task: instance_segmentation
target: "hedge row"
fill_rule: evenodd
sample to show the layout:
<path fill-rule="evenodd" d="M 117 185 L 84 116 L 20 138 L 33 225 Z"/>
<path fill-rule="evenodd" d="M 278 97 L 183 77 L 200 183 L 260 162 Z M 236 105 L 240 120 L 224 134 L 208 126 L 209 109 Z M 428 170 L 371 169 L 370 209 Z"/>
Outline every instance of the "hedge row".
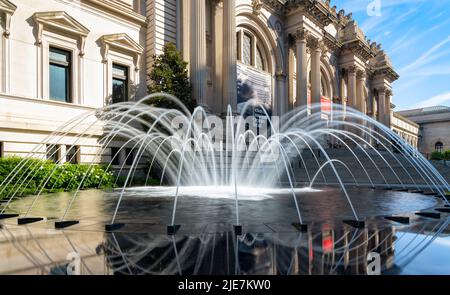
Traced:
<path fill-rule="evenodd" d="M 54 163 L 50 161 L 35 159 L 25 159 L 17 157 L 0 158 L 0 199 L 6 196 L 13 191 L 17 196 L 38 193 L 41 189 L 45 192 L 70 191 L 79 188 L 83 189 L 100 188 L 108 188 L 114 185 L 114 177 L 112 172 L 108 170 L 104 166 L 98 165 L 70 164 L 68 163 L 60 165 Z M 20 190 L 17 184 L 20 184 Z"/>
<path fill-rule="evenodd" d="M 442 153 L 440 152 L 435 152 L 431 153 L 431 155 L 430 159 L 433 160 L 450 160 L 450 150 L 447 151 Z"/>

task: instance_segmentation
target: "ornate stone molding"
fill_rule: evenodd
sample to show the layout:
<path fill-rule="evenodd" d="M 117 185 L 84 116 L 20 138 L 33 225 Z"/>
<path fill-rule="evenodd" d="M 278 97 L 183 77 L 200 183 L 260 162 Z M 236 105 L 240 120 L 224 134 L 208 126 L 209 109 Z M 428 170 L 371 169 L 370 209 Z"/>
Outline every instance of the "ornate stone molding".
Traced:
<path fill-rule="evenodd" d="M 279 81 L 284 81 L 286 79 L 287 75 L 283 73 L 283 72 L 279 70 L 279 71 L 276 72 L 275 76 L 278 82 Z"/>
<path fill-rule="evenodd" d="M 385 94 L 383 95 L 387 96 L 391 94 L 391 90 L 388 87 L 384 86 L 377 86 L 379 87 L 375 87 L 375 90 L 380 94 Z"/>
<path fill-rule="evenodd" d="M 253 14 L 258 15 L 256 16 L 260 15 L 263 4 L 261 0 L 252 0 L 251 3 L 251 5 L 253 10 Z"/>
<path fill-rule="evenodd" d="M 146 17 L 137 12 L 133 10 L 132 6 L 128 5 L 122 1 L 112 0 L 91 0 L 82 2 L 87 2 L 88 5 L 94 7 L 103 13 L 107 13 L 112 15 L 117 18 L 121 18 L 125 20 L 130 21 L 135 24 L 142 26 L 146 26 Z"/>
<path fill-rule="evenodd" d="M 366 79 L 366 72 L 363 70 L 359 69 L 356 71 L 356 75 L 359 80 L 363 80 Z"/>
<path fill-rule="evenodd" d="M 331 51 L 336 52 L 340 51 L 342 47 L 342 43 L 339 41 L 333 36 L 327 32 L 328 31 L 323 30 L 323 34 L 324 34 L 323 40 L 325 44 L 329 49 Z"/>
<path fill-rule="evenodd" d="M 80 43 L 79 47 L 80 51 L 80 56 L 84 56 L 85 42 L 86 38 L 90 32 L 89 30 L 76 20 L 65 12 L 63 11 L 58 11 L 54 12 L 39 12 L 34 14 L 33 18 L 37 25 L 38 26 L 37 43 L 40 46 L 42 43 L 43 30 L 51 30 L 75 36 L 79 38 Z"/>
<path fill-rule="evenodd" d="M 331 7 L 330 1 L 326 0 L 325 2 L 321 1 L 309 0 L 300 1 L 296 0 L 286 1 L 286 3 L 284 6 L 284 12 L 289 13 L 293 11 L 300 10 L 304 12 L 308 15 L 310 19 L 318 25 L 323 26 L 327 26 L 332 23 L 339 23 L 338 15 L 336 12 L 336 6 Z"/>
<path fill-rule="evenodd" d="M 308 37 L 310 34 L 306 29 L 302 28 L 300 29 L 298 29 L 293 36 L 293 37 L 295 41 L 306 42 Z"/>
<path fill-rule="evenodd" d="M 356 65 L 352 65 L 348 67 L 345 70 L 350 74 L 356 74 L 358 70 L 358 67 Z"/>
<path fill-rule="evenodd" d="M 388 81 L 392 82 L 391 83 L 399 79 L 400 76 L 390 67 L 386 67 L 382 68 L 374 69 L 373 76 L 381 76 L 386 77 Z"/>
<path fill-rule="evenodd" d="M 323 41 L 316 38 L 311 35 L 309 35 L 307 39 L 307 43 L 309 48 L 312 50 L 322 50 L 324 46 L 324 42 Z"/>
<path fill-rule="evenodd" d="M 136 71 L 138 71 L 140 66 L 140 62 L 142 54 L 143 54 L 144 48 L 132 39 L 131 37 L 124 33 L 120 33 L 122 34 L 117 34 L 105 35 L 101 37 L 102 48 L 103 62 L 107 62 L 109 57 L 109 53 L 111 49 L 115 49 L 119 51 L 123 51 L 128 53 L 134 57 L 134 62 Z"/>
<path fill-rule="evenodd" d="M 0 13 L 5 15 L 5 20 L 4 35 L 7 39 L 8 38 L 10 34 L 11 18 L 17 8 L 14 4 L 9 1 L 5 0 L 0 0 Z"/>

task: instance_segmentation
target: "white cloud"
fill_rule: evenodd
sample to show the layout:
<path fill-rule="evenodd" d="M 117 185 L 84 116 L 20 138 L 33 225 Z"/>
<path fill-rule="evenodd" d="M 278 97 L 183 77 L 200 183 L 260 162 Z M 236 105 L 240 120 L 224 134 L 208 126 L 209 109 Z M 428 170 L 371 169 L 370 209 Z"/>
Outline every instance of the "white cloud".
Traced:
<path fill-rule="evenodd" d="M 446 92 L 448 93 L 443 93 L 430 98 L 417 104 L 416 108 L 421 108 L 435 106 L 444 104 L 448 102 L 450 102 L 450 92 Z"/>
<path fill-rule="evenodd" d="M 431 48 L 423 54 L 415 61 L 399 70 L 400 73 L 402 73 L 414 70 L 418 70 L 419 67 L 429 63 L 447 54 L 447 51 L 439 51 L 439 49 L 446 45 L 446 44 L 450 42 L 450 36 L 446 36 L 448 37 L 436 44 Z"/>

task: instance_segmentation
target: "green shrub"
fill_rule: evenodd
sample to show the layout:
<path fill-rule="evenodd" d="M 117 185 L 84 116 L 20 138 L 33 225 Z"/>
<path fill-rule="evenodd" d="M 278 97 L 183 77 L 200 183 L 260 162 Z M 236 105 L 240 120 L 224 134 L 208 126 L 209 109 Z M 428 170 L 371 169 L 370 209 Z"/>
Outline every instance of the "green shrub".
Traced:
<path fill-rule="evenodd" d="M 13 193 L 18 196 L 32 194 L 40 192 L 52 192 L 68 190 L 98 188 L 108 188 L 113 186 L 114 182 L 114 177 L 112 172 L 100 165 L 70 164 L 56 164 L 50 161 L 35 159 L 25 159 L 17 157 L 0 158 L 0 199 Z"/>
<path fill-rule="evenodd" d="M 443 155 L 443 158 L 446 160 L 450 160 L 450 150 L 446 151 L 445 151 Z"/>
<path fill-rule="evenodd" d="M 438 152 L 434 152 L 432 153 L 431 154 L 430 159 L 433 160 L 442 160 L 444 159 L 444 155 L 442 153 Z"/>

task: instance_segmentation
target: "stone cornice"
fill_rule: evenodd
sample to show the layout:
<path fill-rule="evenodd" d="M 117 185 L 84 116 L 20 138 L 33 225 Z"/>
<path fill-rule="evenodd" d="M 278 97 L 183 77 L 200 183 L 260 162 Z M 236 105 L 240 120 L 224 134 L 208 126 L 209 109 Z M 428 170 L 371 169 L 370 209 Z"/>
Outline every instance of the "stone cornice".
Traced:
<path fill-rule="evenodd" d="M 408 118 L 404 116 L 397 112 L 394 112 L 394 117 L 400 120 L 404 121 L 417 128 L 420 128 L 420 125 Z M 410 131 L 396 126 L 397 128 L 402 129 L 405 131 L 411 132 Z"/>
<path fill-rule="evenodd" d="M 351 51 L 352 52 L 361 59 L 365 61 L 367 61 L 375 57 L 375 54 L 367 44 L 363 41 L 359 39 L 354 39 L 354 40 L 343 42 L 342 49 Z"/>
<path fill-rule="evenodd" d="M 323 39 L 324 42 L 328 49 L 329 48 L 331 52 L 332 51 L 337 52 L 342 49 L 342 43 L 329 33 L 325 31 L 322 33 L 324 34 Z"/>
<path fill-rule="evenodd" d="M 382 68 L 374 69 L 373 74 L 375 76 L 379 75 L 387 78 L 390 83 L 391 81 L 391 83 L 399 79 L 400 76 L 395 72 L 395 70 L 390 67 L 384 67 Z"/>
<path fill-rule="evenodd" d="M 336 11 L 336 6 L 330 7 L 330 1 L 326 0 L 325 2 L 321 1 L 313 0 L 288 0 L 284 6 L 284 12 L 287 13 L 297 10 L 303 11 L 313 22 L 320 26 L 327 26 L 332 23 L 339 24 L 340 22 L 339 15 Z"/>
<path fill-rule="evenodd" d="M 264 2 L 266 4 L 270 7 L 277 11 L 284 12 L 285 10 L 285 5 L 282 1 L 278 0 L 260 0 L 260 2 Z"/>
<path fill-rule="evenodd" d="M 81 2 L 99 9 L 102 11 L 108 12 L 114 15 L 132 22 L 140 25 L 141 26 L 145 26 L 146 22 L 146 17 L 132 10 L 133 9 L 114 0 L 81 0 Z"/>

